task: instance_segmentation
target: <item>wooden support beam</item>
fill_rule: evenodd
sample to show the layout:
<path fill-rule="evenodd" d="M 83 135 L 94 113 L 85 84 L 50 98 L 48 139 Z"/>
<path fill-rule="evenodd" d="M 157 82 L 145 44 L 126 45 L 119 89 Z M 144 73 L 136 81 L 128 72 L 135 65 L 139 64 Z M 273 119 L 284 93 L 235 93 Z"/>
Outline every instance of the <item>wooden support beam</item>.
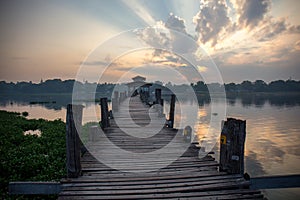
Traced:
<path fill-rule="evenodd" d="M 157 104 L 157 107 L 158 117 L 162 117 L 163 115 L 163 99 L 161 97 L 161 89 L 157 88 L 156 90 L 155 88 L 155 104 Z"/>
<path fill-rule="evenodd" d="M 228 118 L 227 121 L 223 122 L 223 126 L 220 141 L 220 171 L 225 171 L 231 174 L 244 174 L 244 147 L 246 135 L 246 121 L 236 119 L 232 118 Z"/>
<path fill-rule="evenodd" d="M 109 121 L 108 105 L 107 98 L 102 98 L 100 99 L 101 111 L 101 124 L 103 129 L 104 129 L 110 126 Z"/>
<path fill-rule="evenodd" d="M 175 109 L 175 107 L 176 97 L 173 93 L 171 96 L 170 108 L 169 119 L 168 127 L 170 128 L 173 128 L 174 126 Z"/>
<path fill-rule="evenodd" d="M 286 188 L 293 188 L 300 187 L 300 175 L 296 174 L 298 175 L 285 175 L 271 176 L 259 177 L 255 177 L 250 179 L 251 184 L 250 187 L 252 189 L 267 189 Z"/>
<path fill-rule="evenodd" d="M 89 129 L 89 141 L 91 142 L 95 142 L 97 139 L 98 126 L 94 125 L 96 126 L 90 126 Z"/>
<path fill-rule="evenodd" d="M 118 91 L 114 91 L 114 97 L 112 99 L 112 108 L 113 112 L 116 111 L 118 111 L 119 107 L 119 92 Z"/>
<path fill-rule="evenodd" d="M 119 99 L 120 103 L 124 101 L 126 98 L 126 92 L 120 92 L 120 98 Z"/>
<path fill-rule="evenodd" d="M 157 88 L 156 90 L 155 88 L 155 104 L 157 104 L 161 105 L 161 89 Z"/>
<path fill-rule="evenodd" d="M 77 178 L 81 173 L 81 166 L 80 162 L 81 150 L 81 141 L 79 137 L 79 134 L 81 130 L 82 122 L 82 114 L 83 106 L 81 105 L 74 105 L 68 104 L 70 105 L 67 105 L 66 128 L 66 147 L 67 161 L 66 165 L 67 169 L 67 177 L 70 178 Z"/>
<path fill-rule="evenodd" d="M 45 195 L 56 194 L 60 193 L 61 189 L 61 184 L 57 182 L 10 182 L 9 185 L 9 194 L 12 195 Z"/>
<path fill-rule="evenodd" d="M 158 117 L 165 117 L 164 112 L 164 99 L 161 99 L 160 102 L 160 107 L 158 115 Z"/>

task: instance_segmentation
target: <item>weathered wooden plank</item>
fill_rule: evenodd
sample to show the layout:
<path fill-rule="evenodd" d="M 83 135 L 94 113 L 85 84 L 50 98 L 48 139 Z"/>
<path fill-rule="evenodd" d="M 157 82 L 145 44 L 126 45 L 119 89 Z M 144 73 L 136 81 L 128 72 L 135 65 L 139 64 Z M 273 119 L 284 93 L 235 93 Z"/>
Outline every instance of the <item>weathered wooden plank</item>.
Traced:
<path fill-rule="evenodd" d="M 214 183 L 207 185 L 200 185 L 202 184 L 197 185 L 176 187 L 156 188 L 152 189 L 138 189 L 138 193 L 143 194 L 165 193 L 180 192 L 184 192 L 205 191 L 217 190 L 226 189 L 237 189 L 250 186 L 250 182 L 245 181 L 243 182 L 230 182 L 218 183 Z M 99 195 L 120 194 L 133 194 L 137 193 L 136 187 L 131 190 L 127 189 L 122 189 L 114 187 L 110 188 L 107 188 L 107 190 L 102 190 L 97 187 L 93 187 L 95 188 L 83 189 L 85 188 L 79 189 L 79 188 L 75 191 L 63 191 L 62 190 L 61 195 L 72 195 L 75 193 L 78 195 L 93 195 L 97 194 Z"/>
<path fill-rule="evenodd" d="M 71 182 L 66 183 L 65 186 L 87 187 L 87 186 L 91 187 L 92 186 L 119 186 L 140 185 L 154 185 L 180 183 L 187 183 L 198 182 L 200 183 L 206 181 L 222 181 L 229 180 L 233 181 L 237 179 L 241 179 L 243 177 L 239 177 L 232 175 L 224 175 L 222 176 L 215 176 L 197 177 L 193 177 L 183 176 L 178 178 L 174 178 L 170 177 L 167 179 L 159 179 L 161 178 L 153 179 L 135 179 L 137 180 L 131 179 L 116 179 L 121 181 L 115 181 L 115 179 L 111 180 L 112 179 L 104 179 L 107 181 L 99 180 L 100 181 L 93 179 L 81 179 L 81 181 Z"/>
<path fill-rule="evenodd" d="M 188 198 L 197 197 L 197 198 L 201 197 L 201 199 L 214 197 L 214 199 L 218 199 L 222 196 L 227 197 L 230 195 L 238 194 L 239 195 L 260 195 L 260 193 L 261 192 L 252 190 L 252 191 L 241 189 L 242 190 L 239 189 L 235 190 L 226 190 L 218 191 L 200 192 L 196 191 L 192 193 L 171 193 L 167 194 L 163 193 L 159 194 L 141 194 L 123 195 L 121 196 L 112 194 L 108 196 L 65 196 L 60 199 L 69 199 L 73 198 L 80 199 L 144 199 L 173 198 Z"/>
<path fill-rule="evenodd" d="M 266 189 L 285 188 L 293 188 L 300 187 L 300 175 L 285 175 L 280 176 L 273 176 L 257 177 L 251 178 L 251 186 L 249 186 L 253 189 Z"/>
<path fill-rule="evenodd" d="M 107 190 L 119 190 L 117 191 L 124 190 L 130 190 L 151 189 L 161 189 L 159 190 L 170 188 L 188 187 L 201 186 L 211 186 L 214 184 L 219 184 L 226 183 L 237 184 L 241 183 L 237 180 L 232 178 L 230 179 L 209 180 L 203 181 L 199 181 L 179 182 L 164 183 L 152 184 L 141 184 L 129 185 L 131 184 L 126 185 L 110 184 L 111 185 L 97 184 L 80 184 L 82 185 L 75 184 L 70 187 L 65 188 L 64 191 L 77 191 L 82 190 L 87 191 L 98 190 L 102 191 Z"/>
<path fill-rule="evenodd" d="M 61 192 L 61 184 L 57 182 L 10 182 L 9 185 L 9 194 L 14 195 L 20 195 L 24 194 L 29 195 L 38 195 L 38 194 L 42 195 L 57 194 L 60 192 Z"/>

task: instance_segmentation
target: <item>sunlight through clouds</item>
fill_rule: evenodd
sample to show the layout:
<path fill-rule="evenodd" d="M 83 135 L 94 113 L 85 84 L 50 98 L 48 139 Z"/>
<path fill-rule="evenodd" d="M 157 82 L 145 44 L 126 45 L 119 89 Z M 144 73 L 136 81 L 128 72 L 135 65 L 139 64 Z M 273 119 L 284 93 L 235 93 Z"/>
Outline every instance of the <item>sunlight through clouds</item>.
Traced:
<path fill-rule="evenodd" d="M 245 65 L 260 68 L 269 67 L 265 72 L 264 77 L 278 77 L 279 72 L 283 79 L 291 76 L 300 77 L 298 66 L 300 57 L 296 55 L 299 50 L 300 33 L 299 2 L 291 0 L 284 1 L 270 0 L 214 0 L 210 1 L 204 0 L 153 0 L 149 1 L 141 0 L 123 0 L 97 1 L 88 3 L 81 1 L 75 1 L 71 4 L 65 0 L 60 1 L 56 0 L 37 3 L 36 1 L 29 0 L 25 2 L 2 1 L 0 6 L 1 30 L 0 40 L 2 47 L 0 55 L 1 61 L 1 68 L 0 78 L 7 80 L 32 80 L 39 81 L 41 77 L 49 78 L 61 71 L 64 78 L 72 78 L 80 64 L 93 48 L 112 37 L 130 29 L 144 28 L 148 26 L 153 26 L 166 31 L 156 34 L 150 28 L 146 28 L 143 34 L 142 39 L 155 47 L 162 47 L 167 46 L 178 52 L 184 53 L 189 52 L 201 58 L 201 54 L 196 50 L 200 47 L 204 48 L 223 72 L 225 80 L 242 80 L 248 78 L 248 72 L 241 76 L 245 70 Z M 133 45 L 127 37 L 123 41 L 113 45 L 119 45 L 122 49 Z M 180 39 L 180 34 L 184 34 L 190 38 L 198 41 L 196 45 Z M 95 58 L 89 64 L 102 64 L 98 61 L 109 55 L 100 55 L 101 58 Z M 240 76 L 235 76 L 229 68 L 234 68 Z M 24 74 L 29 70 L 33 71 L 32 76 Z M 179 31 L 179 33 L 167 31 L 169 29 Z M 254 79 L 257 72 L 253 71 L 252 79 Z M 120 51 L 115 51 L 115 56 Z M 280 70 L 284 66 L 286 70 Z"/>
<path fill-rule="evenodd" d="M 122 0 L 122 2 L 130 8 L 132 12 L 133 12 L 143 20 L 148 26 L 152 26 L 156 24 L 156 22 L 153 17 L 152 17 L 150 13 L 140 2 L 141 1 L 131 0 Z"/>

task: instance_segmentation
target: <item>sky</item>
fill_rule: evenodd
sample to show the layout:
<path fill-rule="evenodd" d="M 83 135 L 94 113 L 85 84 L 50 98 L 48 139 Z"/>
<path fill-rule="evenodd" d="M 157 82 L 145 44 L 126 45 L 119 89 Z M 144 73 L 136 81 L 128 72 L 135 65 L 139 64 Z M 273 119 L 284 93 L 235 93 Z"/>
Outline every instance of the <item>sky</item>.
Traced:
<path fill-rule="evenodd" d="M 113 82 L 124 78 L 125 75 L 129 77 L 141 73 L 147 76 L 168 82 L 168 77 L 181 77 L 166 71 L 162 77 L 162 70 L 171 68 L 182 74 L 187 73 L 189 81 L 197 81 L 199 77 L 193 77 L 193 67 L 203 76 L 210 71 L 210 67 L 199 55 L 199 49 L 206 52 L 206 56 L 212 59 L 220 73 L 221 77 L 225 83 L 234 82 L 239 83 L 246 79 L 252 81 L 260 79 L 267 82 L 280 79 L 286 80 L 290 78 L 300 80 L 300 0 L 210 0 L 92 0 L 53 0 L 49 1 L 29 0 L 7 0 L 0 2 L 0 24 L 1 28 L 0 37 L 0 80 L 11 81 L 30 81 L 37 82 L 51 78 L 72 79 L 78 77 L 79 71 L 89 67 L 104 73 L 101 81 Z M 108 48 L 95 54 L 91 53 L 108 41 L 112 42 L 126 31 L 132 31 L 143 43 L 142 47 L 154 47 L 146 49 L 132 51 L 136 40 L 129 36 L 119 37 L 114 47 Z M 116 49 L 131 45 L 125 53 Z M 197 61 L 197 66 L 191 66 L 194 63 L 185 58 L 190 58 Z M 157 32 L 153 27 L 163 30 Z M 88 76 L 79 78 L 89 80 Z"/>

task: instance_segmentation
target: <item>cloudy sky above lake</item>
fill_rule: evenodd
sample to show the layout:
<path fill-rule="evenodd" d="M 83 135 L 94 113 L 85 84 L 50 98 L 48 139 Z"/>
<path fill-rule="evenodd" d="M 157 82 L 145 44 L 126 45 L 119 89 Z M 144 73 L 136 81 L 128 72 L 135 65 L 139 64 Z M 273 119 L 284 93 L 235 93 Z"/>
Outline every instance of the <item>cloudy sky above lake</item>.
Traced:
<path fill-rule="evenodd" d="M 204 49 L 211 57 L 218 67 L 225 82 L 240 82 L 244 80 L 252 80 L 262 79 L 267 82 L 277 79 L 300 79 L 300 72 L 299 68 L 300 58 L 300 1 L 296 0 L 217 0 L 208 1 L 204 0 L 98 0 L 91 1 L 72 0 L 53 0 L 49 1 L 27 0 L 0 1 L 0 24 L 1 28 L 0 37 L 1 46 L 0 53 L 0 80 L 13 81 L 30 81 L 38 82 L 42 79 L 55 78 L 74 79 L 81 64 L 92 50 L 108 39 L 124 31 L 151 26 L 159 26 L 180 32 L 195 40 L 198 46 Z M 136 56 L 130 55 L 117 61 L 120 65 L 116 69 L 123 71 L 127 68 L 124 64 L 151 68 L 151 67 L 159 64 L 168 67 L 181 67 L 185 64 L 169 52 L 159 51 L 148 52 L 142 51 L 147 58 L 141 59 L 142 52 L 137 52 Z M 191 48 L 186 43 L 177 41 L 173 34 L 173 47 L 179 49 Z M 158 42 L 154 36 L 147 32 L 147 40 Z M 107 73 L 105 81 L 114 80 L 113 73 Z M 150 53 L 152 57 L 151 64 L 145 65 L 145 60 L 149 59 Z M 200 71 L 205 71 L 205 66 L 198 66 Z M 109 55 L 102 55 L 110 61 Z M 105 67 L 99 63 L 99 67 Z"/>

